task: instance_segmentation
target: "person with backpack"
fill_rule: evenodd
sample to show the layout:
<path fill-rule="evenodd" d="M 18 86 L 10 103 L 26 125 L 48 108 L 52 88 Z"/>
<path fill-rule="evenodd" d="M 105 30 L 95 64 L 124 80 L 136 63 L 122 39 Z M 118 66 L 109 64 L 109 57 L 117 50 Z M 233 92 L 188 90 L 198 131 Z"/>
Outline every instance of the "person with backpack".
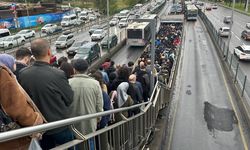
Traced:
<path fill-rule="evenodd" d="M 148 74 L 146 70 L 146 66 L 145 66 L 144 62 L 140 62 L 140 67 L 138 71 L 137 70 L 136 75 L 137 81 L 141 83 L 143 90 L 143 98 L 145 102 L 148 101 L 150 89 L 150 79 Z"/>

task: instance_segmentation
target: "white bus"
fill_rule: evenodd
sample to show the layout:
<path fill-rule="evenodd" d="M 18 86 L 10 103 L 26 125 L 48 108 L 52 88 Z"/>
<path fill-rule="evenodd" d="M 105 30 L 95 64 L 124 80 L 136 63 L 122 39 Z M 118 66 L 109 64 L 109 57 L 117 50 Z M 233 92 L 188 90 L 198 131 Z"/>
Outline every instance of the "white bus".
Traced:
<path fill-rule="evenodd" d="M 78 24 L 77 23 L 77 16 L 74 14 L 71 15 L 63 16 L 61 23 L 61 26 L 64 27 L 74 25 Z"/>
<path fill-rule="evenodd" d="M 127 44 L 130 46 L 143 46 L 147 45 L 148 42 L 149 44 L 151 37 L 151 32 L 150 23 L 148 22 L 132 22 L 134 23 L 130 24 L 129 25 L 126 30 L 127 30 Z"/>
<path fill-rule="evenodd" d="M 186 13 L 185 13 L 186 15 L 186 19 L 189 20 L 197 20 L 198 12 L 198 8 L 194 5 L 187 5 L 186 8 Z"/>

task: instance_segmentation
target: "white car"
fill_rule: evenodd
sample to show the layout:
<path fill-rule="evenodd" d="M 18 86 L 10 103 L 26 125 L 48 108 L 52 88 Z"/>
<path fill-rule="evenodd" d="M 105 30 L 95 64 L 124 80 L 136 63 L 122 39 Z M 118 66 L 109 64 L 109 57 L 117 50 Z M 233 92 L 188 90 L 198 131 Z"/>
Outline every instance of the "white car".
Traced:
<path fill-rule="evenodd" d="M 220 29 L 219 27 L 218 34 L 222 37 L 228 37 L 230 33 L 230 28 L 228 27 L 221 27 Z"/>
<path fill-rule="evenodd" d="M 25 38 L 23 36 L 19 35 L 12 35 L 14 36 L 10 36 L 6 38 L 2 41 L 1 40 L 0 47 L 5 48 L 11 48 L 16 46 L 23 45 L 25 42 Z"/>
<path fill-rule="evenodd" d="M 126 18 L 124 18 L 120 20 L 118 25 L 120 28 L 125 27 L 129 26 L 128 25 L 128 22 Z"/>
<path fill-rule="evenodd" d="M 246 24 L 246 28 L 250 29 L 250 22 L 249 22 L 247 23 Z"/>
<path fill-rule="evenodd" d="M 60 36 L 59 36 L 55 43 L 56 48 L 66 48 L 73 44 L 75 40 L 74 39 L 73 37 L 75 36 L 72 34 L 64 34 Z"/>
<path fill-rule="evenodd" d="M 90 14 L 89 16 L 89 20 L 92 21 L 97 19 L 97 16 L 93 14 Z"/>
<path fill-rule="evenodd" d="M 103 39 L 106 35 L 106 31 L 102 29 L 98 29 L 96 30 L 95 30 L 91 36 L 91 40 L 94 41 L 95 40 L 99 40 Z"/>
<path fill-rule="evenodd" d="M 110 26 L 114 26 L 120 21 L 116 18 L 112 18 L 114 19 L 110 20 L 109 24 Z"/>
<path fill-rule="evenodd" d="M 250 45 L 244 45 L 240 46 L 234 48 L 234 53 L 239 59 L 240 60 L 250 60 Z"/>
<path fill-rule="evenodd" d="M 35 31 L 33 30 L 25 29 L 27 30 L 22 30 L 17 33 L 17 35 L 20 35 L 27 39 L 28 38 L 35 37 Z"/>
<path fill-rule="evenodd" d="M 56 31 L 57 27 L 57 25 L 55 24 L 46 24 L 45 26 L 41 28 L 41 32 L 44 33 L 48 33 L 46 34 L 51 33 L 52 33 Z"/>

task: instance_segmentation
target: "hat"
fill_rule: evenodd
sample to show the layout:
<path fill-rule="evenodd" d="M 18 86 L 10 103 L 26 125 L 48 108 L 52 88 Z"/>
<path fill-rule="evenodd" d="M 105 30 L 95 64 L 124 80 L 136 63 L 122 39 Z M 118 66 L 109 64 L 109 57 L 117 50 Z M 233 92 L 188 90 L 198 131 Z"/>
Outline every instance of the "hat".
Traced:
<path fill-rule="evenodd" d="M 14 57 L 8 54 L 0 54 L 0 63 L 4 64 L 4 65 L 10 69 L 12 71 L 14 71 L 14 67 L 15 61 Z"/>
<path fill-rule="evenodd" d="M 80 72 L 85 72 L 88 68 L 88 62 L 86 60 L 82 59 L 77 59 L 73 61 L 73 65 L 74 69 Z"/>

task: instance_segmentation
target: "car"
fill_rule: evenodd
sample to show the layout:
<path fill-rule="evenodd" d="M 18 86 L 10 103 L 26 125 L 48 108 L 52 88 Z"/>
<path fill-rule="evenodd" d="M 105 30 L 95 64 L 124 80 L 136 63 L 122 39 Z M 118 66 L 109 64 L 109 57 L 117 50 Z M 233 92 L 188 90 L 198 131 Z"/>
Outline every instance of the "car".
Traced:
<path fill-rule="evenodd" d="M 60 36 L 59 36 L 55 43 L 56 48 L 66 48 L 73 44 L 75 40 L 74 39 L 74 35 L 73 34 L 69 34 L 65 35 L 64 34 Z"/>
<path fill-rule="evenodd" d="M 246 24 L 246 28 L 250 29 L 250 22 L 249 22 L 247 23 Z"/>
<path fill-rule="evenodd" d="M 118 39 L 117 35 L 113 34 L 111 34 L 108 39 L 108 36 L 105 36 L 101 42 L 101 47 L 104 48 L 108 48 L 108 40 L 109 42 L 109 48 L 111 48 L 117 45 L 118 41 Z"/>
<path fill-rule="evenodd" d="M 241 37 L 245 40 L 250 40 L 250 30 L 244 30 L 243 32 L 242 30 Z"/>
<path fill-rule="evenodd" d="M 57 28 L 57 25 L 55 24 L 47 24 L 41 28 L 41 32 L 44 33 L 46 33 L 47 34 L 56 32 Z"/>
<path fill-rule="evenodd" d="M 129 26 L 128 25 L 128 22 L 126 18 L 122 18 L 119 22 L 118 25 L 120 28 L 125 27 Z"/>
<path fill-rule="evenodd" d="M 241 45 L 243 46 L 238 46 L 234 48 L 234 53 L 238 58 L 240 60 L 250 60 L 250 45 Z"/>
<path fill-rule="evenodd" d="M 68 49 L 66 50 L 68 51 L 66 51 L 68 55 L 74 56 L 79 48 L 85 44 L 89 42 L 87 41 L 76 41 L 78 42 L 74 42 L 74 44 Z"/>
<path fill-rule="evenodd" d="M 233 22 L 231 16 L 225 16 L 223 20 L 223 22 L 226 24 L 230 24 L 228 23 Z"/>
<path fill-rule="evenodd" d="M 89 14 L 89 20 L 92 21 L 97 19 L 97 16 L 93 14 Z"/>
<path fill-rule="evenodd" d="M 103 39 L 106 35 L 106 31 L 102 29 L 98 29 L 96 30 L 95 30 L 91 36 L 91 40 L 94 41 L 95 40 L 99 40 Z"/>
<path fill-rule="evenodd" d="M 13 36 L 9 36 L 5 38 L 5 39 L 1 41 L 0 46 L 0 47 L 5 48 L 11 48 L 17 46 L 26 44 L 25 43 L 25 38 L 23 36 L 19 35 L 11 35 Z"/>
<path fill-rule="evenodd" d="M 230 34 L 230 28 L 228 27 L 222 27 L 220 28 L 219 28 L 218 32 L 219 36 L 224 37 L 228 37 Z"/>
<path fill-rule="evenodd" d="M 212 9 L 217 9 L 218 8 L 217 4 L 213 4 L 212 7 Z"/>
<path fill-rule="evenodd" d="M 100 56 L 101 58 L 100 47 L 97 42 L 89 42 L 85 44 L 78 49 L 76 55 L 75 54 L 74 59 L 76 59 L 80 58 L 85 59 L 90 65 L 96 58 L 97 60 Z"/>
<path fill-rule="evenodd" d="M 89 31 L 90 36 L 95 30 L 99 29 L 103 29 L 103 27 L 99 25 L 93 25 L 89 30 Z"/>
<path fill-rule="evenodd" d="M 27 30 L 22 30 L 17 33 L 17 35 L 21 35 L 22 36 L 26 39 L 28 38 L 35 37 L 35 31 L 33 30 L 25 29 Z"/>
<path fill-rule="evenodd" d="M 109 24 L 110 26 L 114 26 L 120 21 L 116 18 L 112 18 L 114 19 L 110 20 Z"/>
<path fill-rule="evenodd" d="M 212 11 L 212 6 L 210 5 L 206 5 L 206 10 L 210 11 L 211 9 Z"/>

